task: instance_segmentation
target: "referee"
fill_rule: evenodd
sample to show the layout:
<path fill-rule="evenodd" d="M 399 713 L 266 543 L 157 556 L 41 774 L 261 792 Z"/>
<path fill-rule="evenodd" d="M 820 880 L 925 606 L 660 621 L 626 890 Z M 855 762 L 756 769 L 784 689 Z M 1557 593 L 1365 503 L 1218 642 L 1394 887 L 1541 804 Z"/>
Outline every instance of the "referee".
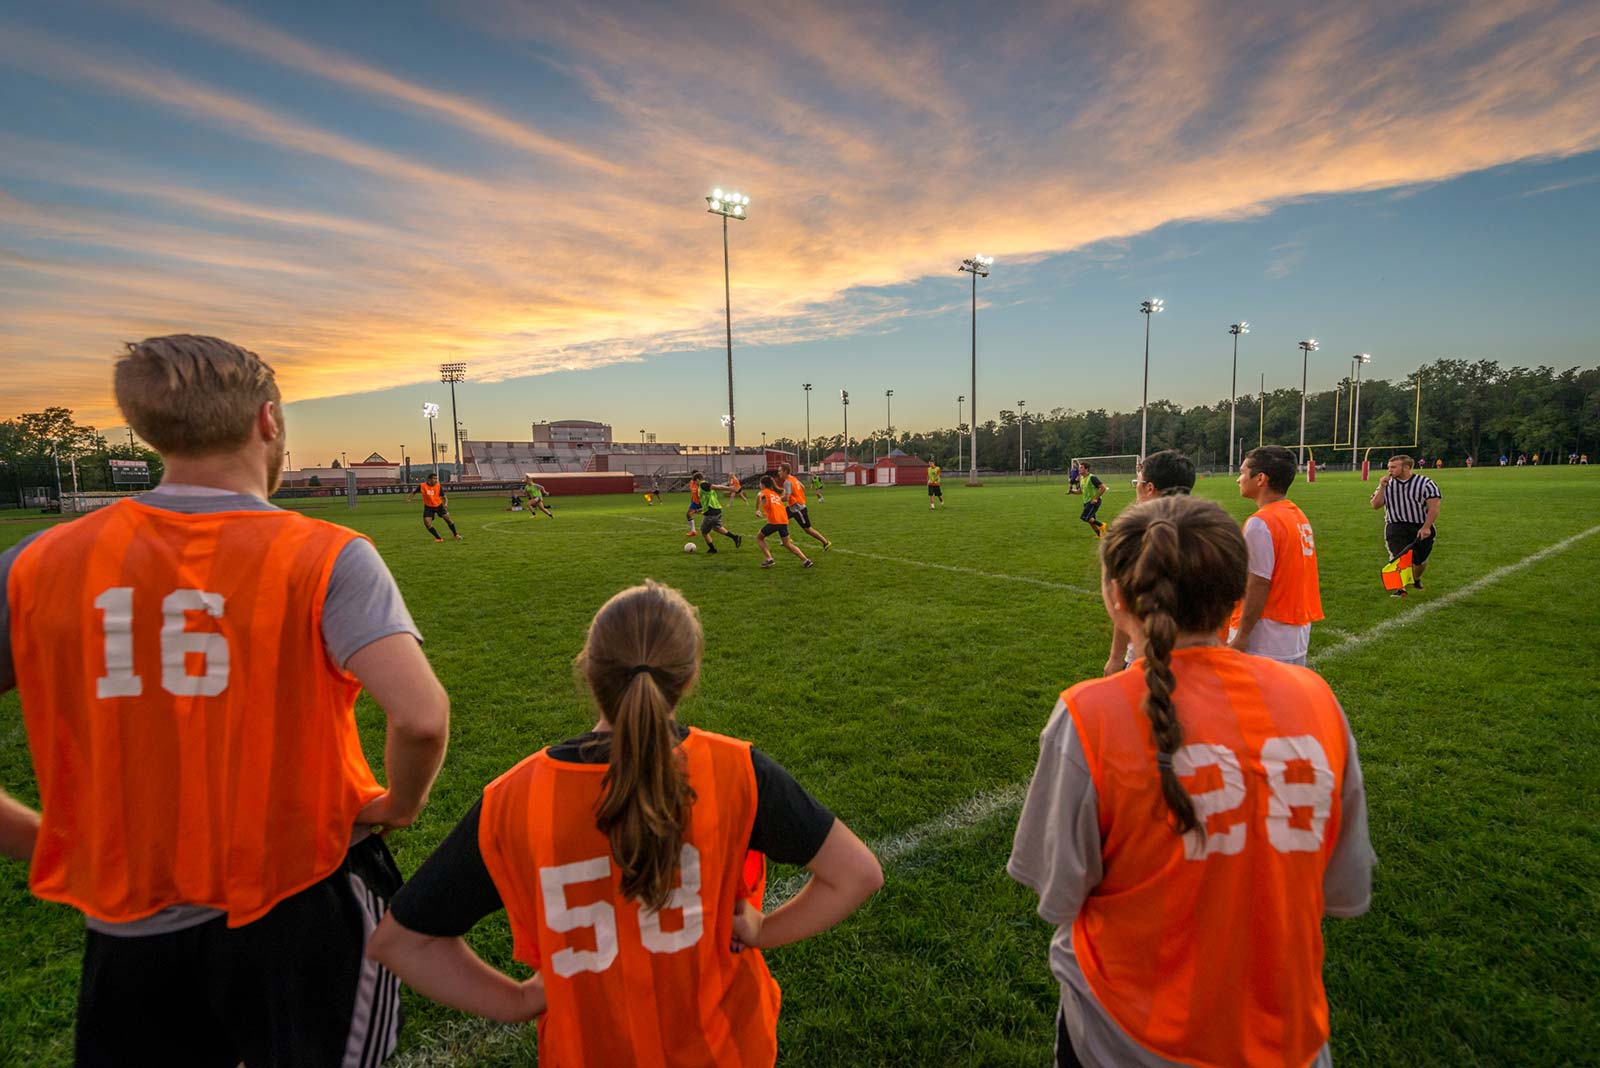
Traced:
<path fill-rule="evenodd" d="M 1442 496 L 1436 484 L 1428 476 L 1414 473 L 1414 461 L 1409 455 L 1395 455 L 1388 460 L 1388 472 L 1381 480 L 1370 501 L 1372 509 L 1383 508 L 1385 513 L 1385 541 L 1392 561 L 1410 546 L 1413 553 L 1413 589 L 1422 589 L 1422 576 L 1436 539 L 1435 523 L 1441 506 Z M 1392 596 L 1401 597 L 1407 592 L 1403 588 L 1393 591 Z"/>

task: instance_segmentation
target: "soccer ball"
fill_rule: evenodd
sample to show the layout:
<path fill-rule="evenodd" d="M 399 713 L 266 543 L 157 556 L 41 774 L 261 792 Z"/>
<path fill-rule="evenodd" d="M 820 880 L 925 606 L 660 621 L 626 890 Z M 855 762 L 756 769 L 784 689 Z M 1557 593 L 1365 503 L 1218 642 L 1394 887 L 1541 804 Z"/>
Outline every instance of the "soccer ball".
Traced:
<path fill-rule="evenodd" d="M 683 551 L 687 554 L 694 554 L 697 550 L 697 546 L 695 542 L 691 541 L 684 544 Z"/>

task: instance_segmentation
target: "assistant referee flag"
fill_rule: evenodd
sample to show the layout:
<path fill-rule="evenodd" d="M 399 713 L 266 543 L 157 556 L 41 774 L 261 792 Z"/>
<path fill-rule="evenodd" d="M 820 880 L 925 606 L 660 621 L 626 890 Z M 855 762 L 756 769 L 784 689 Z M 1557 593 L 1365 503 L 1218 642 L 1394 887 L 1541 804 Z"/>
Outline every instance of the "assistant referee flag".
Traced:
<path fill-rule="evenodd" d="M 1413 551 L 1408 547 L 1397 557 L 1381 569 L 1381 576 L 1384 588 L 1391 590 L 1403 589 L 1413 582 Z"/>

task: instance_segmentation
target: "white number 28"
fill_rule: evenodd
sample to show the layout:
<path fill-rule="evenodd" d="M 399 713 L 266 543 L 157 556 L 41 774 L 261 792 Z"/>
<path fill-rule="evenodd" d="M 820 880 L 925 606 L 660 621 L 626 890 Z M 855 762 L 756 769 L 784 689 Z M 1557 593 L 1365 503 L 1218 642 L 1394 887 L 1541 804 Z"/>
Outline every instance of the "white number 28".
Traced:
<path fill-rule="evenodd" d="M 1269 738 L 1261 747 L 1260 758 L 1271 794 L 1265 823 L 1269 843 L 1281 853 L 1312 852 L 1322 847 L 1336 780 L 1323 747 L 1314 736 Z M 1222 786 L 1190 795 L 1203 828 L 1209 817 L 1236 811 L 1245 801 L 1246 791 L 1239 756 L 1226 746 L 1202 743 L 1183 746 L 1173 756 L 1173 770 L 1181 777 L 1193 776 L 1201 767 L 1217 766 Z M 1198 829 L 1184 834 L 1185 856 L 1192 861 L 1216 855 L 1235 855 L 1244 849 L 1248 823 L 1242 820 L 1224 831 L 1202 835 Z M 1312 775 L 1311 782 L 1290 782 L 1286 774 L 1291 762 L 1308 765 Z M 1308 827 L 1294 827 L 1292 819 L 1295 809 L 1309 809 Z"/>
<path fill-rule="evenodd" d="M 223 595 L 194 589 L 179 589 L 167 595 L 162 602 L 163 623 L 160 634 L 161 688 L 175 696 L 215 697 L 227 688 L 230 668 L 230 652 L 226 636 L 219 633 L 187 630 L 187 612 L 203 611 L 216 620 L 224 617 Z M 96 680 L 96 696 L 100 699 L 141 696 L 144 680 L 134 672 L 133 588 L 116 586 L 103 591 L 92 604 L 101 612 L 106 674 Z M 188 656 L 199 655 L 204 661 L 204 674 L 191 675 L 188 670 Z"/>
<path fill-rule="evenodd" d="M 568 906 L 566 894 L 567 886 L 610 879 L 612 858 L 606 856 L 539 869 L 546 925 L 559 934 L 590 927 L 594 932 L 595 950 L 562 949 L 553 954 L 548 964 L 557 976 L 568 977 L 583 972 L 604 972 L 615 960 L 619 950 L 615 910 L 610 902 L 598 901 L 579 906 Z M 641 908 L 639 912 L 640 941 L 651 953 L 673 953 L 696 944 L 703 933 L 700 862 L 697 848 L 684 842 L 680 855 L 680 885 L 672 890 L 664 907 L 682 910 L 682 928 L 670 932 L 662 930 L 658 911 Z"/>

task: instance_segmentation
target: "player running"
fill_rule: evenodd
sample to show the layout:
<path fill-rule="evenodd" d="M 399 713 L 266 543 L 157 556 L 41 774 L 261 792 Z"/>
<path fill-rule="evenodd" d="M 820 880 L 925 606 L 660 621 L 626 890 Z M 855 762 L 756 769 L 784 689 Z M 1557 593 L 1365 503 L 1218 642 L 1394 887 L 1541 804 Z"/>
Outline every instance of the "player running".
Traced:
<path fill-rule="evenodd" d="M 699 485 L 701 473 L 697 470 L 691 472 L 689 480 L 690 501 L 687 507 L 685 516 L 687 526 L 686 535 L 692 538 L 695 534 L 695 513 L 700 512 L 702 508 Z"/>
<path fill-rule="evenodd" d="M 864 844 L 774 761 L 745 741 L 680 725 L 674 711 L 698 679 L 704 641 L 696 610 L 674 589 L 648 582 L 614 595 L 596 614 L 578 665 L 600 714 L 592 731 L 530 756 L 495 780 L 401 892 L 373 939 L 371 951 L 421 994 L 445 1005 L 503 1022 L 520 1023 L 540 1017 L 538 1063 L 583 1066 L 772 1066 L 776 1059 L 780 994 L 762 952 L 811 937 L 841 922 L 883 884 L 880 864 Z M 509 916 L 514 957 L 535 971 L 521 982 L 484 963 L 462 939 L 479 921 L 503 908 Z M 813 876 L 791 900 L 763 916 L 766 858 L 807 867 Z"/>
<path fill-rule="evenodd" d="M 789 531 L 789 522 L 792 512 L 778 492 L 776 481 L 769 474 L 761 477 L 762 488 L 758 495 L 758 506 L 765 521 L 757 536 L 757 543 L 763 554 L 762 568 L 770 568 L 776 563 L 766 544 L 766 538 L 772 534 L 778 534 L 783 547 L 803 561 L 803 567 L 810 568 L 814 563 L 792 541 Z"/>
<path fill-rule="evenodd" d="M 1086 477 L 1093 494 L 1084 502 L 1079 519 L 1089 525 L 1095 538 L 1101 538 L 1106 530 L 1106 524 L 1098 520 L 1097 514 L 1107 487 L 1091 470 L 1090 463 L 1080 462 L 1080 474 Z M 1080 493 L 1085 492 L 1080 488 Z"/>
<path fill-rule="evenodd" d="M 736 499 L 748 502 L 748 498 L 744 493 L 742 489 L 742 482 L 736 474 L 730 474 L 727 486 L 730 499 Z"/>
<path fill-rule="evenodd" d="M 825 550 L 831 548 L 831 541 L 812 527 L 806 502 L 805 491 L 799 479 L 793 476 L 791 464 L 784 462 L 779 464 L 779 477 L 781 481 L 782 495 L 791 519 L 799 525 L 803 532 L 820 542 Z"/>
<path fill-rule="evenodd" d="M 817 473 L 813 472 L 810 477 L 812 491 L 816 494 L 819 502 L 825 502 L 825 498 L 822 494 L 824 484 L 822 478 Z"/>
<path fill-rule="evenodd" d="M 930 511 L 944 505 L 941 482 L 942 472 L 938 464 L 930 460 L 927 472 L 927 483 Z"/>
<path fill-rule="evenodd" d="M 31 864 L 28 883 L 35 897 L 67 904 L 86 914 L 74 1061 L 79 1066 L 171 1065 L 333 1066 L 381 1061 L 396 1045 L 399 983 L 364 955 L 365 942 L 401 878 L 379 830 L 408 826 L 425 802 L 447 746 L 449 710 L 395 582 L 369 540 L 352 530 L 271 505 L 284 457 L 284 416 L 273 370 L 256 355 L 219 339 L 178 334 L 129 345 L 115 369 L 115 394 L 129 425 L 161 454 L 166 469 L 160 487 L 39 533 L 0 555 L 0 691 L 18 689 L 39 788 L 41 814 L 0 795 L 0 851 Z M 352 709 L 364 685 L 387 716 L 386 791 L 369 770 Z"/>
<path fill-rule="evenodd" d="M 431 473 L 425 482 L 421 483 L 406 496 L 408 501 L 420 491 L 424 503 L 423 524 L 436 543 L 444 541 L 436 532 L 433 521 L 435 517 L 443 518 L 454 537 L 458 541 L 464 540 L 454 526 L 447 508 L 447 497 L 439 481 L 437 473 Z"/>
<path fill-rule="evenodd" d="M 1122 513 L 1102 544 L 1102 599 L 1117 626 L 1140 634 L 1142 672 L 1083 682 L 1064 692 L 1040 738 L 1040 754 L 1018 825 L 1007 872 L 1039 894 L 1038 915 L 1058 927 L 1048 955 L 1060 988 L 1055 1063 L 1060 1066 L 1228 1065 L 1249 1068 L 1329 1065 L 1329 1015 L 1322 975 L 1322 918 L 1359 916 L 1370 907 L 1372 866 L 1362 774 L 1347 720 L 1324 679 L 1309 670 L 1241 653 L 1218 643 L 1217 631 L 1246 587 L 1248 550 L 1237 525 L 1213 502 L 1178 496 L 1137 505 Z"/>
<path fill-rule="evenodd" d="M 721 534 L 731 539 L 737 549 L 742 546 L 742 536 L 731 532 L 722 523 L 722 503 L 718 494 L 719 490 L 731 492 L 731 486 L 715 484 L 702 476 L 699 483 L 699 489 L 704 506 L 700 529 L 700 533 L 705 542 L 708 554 L 714 554 L 718 552 L 712 540 L 712 533 Z"/>
<path fill-rule="evenodd" d="M 537 512 L 541 511 L 547 516 L 554 518 L 553 512 L 544 503 L 544 498 L 548 495 L 548 491 L 530 476 L 525 476 L 524 490 L 527 495 L 529 504 L 528 511 L 530 518 L 537 518 Z"/>

